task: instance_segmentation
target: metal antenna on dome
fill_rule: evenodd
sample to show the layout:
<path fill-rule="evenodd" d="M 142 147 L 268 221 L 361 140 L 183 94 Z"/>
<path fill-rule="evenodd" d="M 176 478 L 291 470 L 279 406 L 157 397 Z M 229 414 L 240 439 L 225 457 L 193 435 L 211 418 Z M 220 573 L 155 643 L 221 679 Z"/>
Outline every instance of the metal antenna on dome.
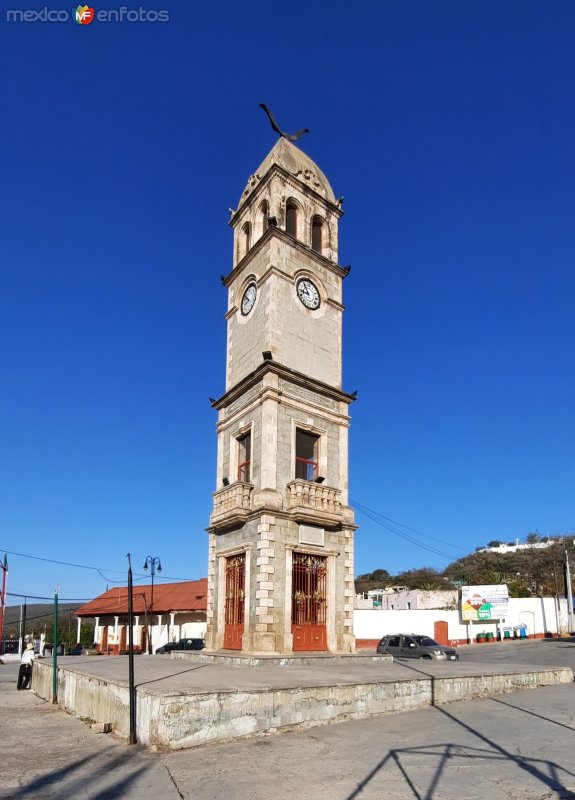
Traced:
<path fill-rule="evenodd" d="M 281 136 L 291 142 L 295 142 L 299 140 L 304 133 L 309 133 L 309 129 L 305 128 L 300 130 L 293 134 L 289 134 L 281 130 L 277 124 L 273 115 L 269 108 L 263 103 L 259 103 L 260 107 L 264 110 L 268 117 L 273 130 Z"/>

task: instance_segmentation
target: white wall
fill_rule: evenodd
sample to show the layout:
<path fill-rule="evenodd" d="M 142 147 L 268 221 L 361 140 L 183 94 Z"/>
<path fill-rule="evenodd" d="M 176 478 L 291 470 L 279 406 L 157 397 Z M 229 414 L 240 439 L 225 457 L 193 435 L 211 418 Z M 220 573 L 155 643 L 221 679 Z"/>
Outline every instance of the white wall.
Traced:
<path fill-rule="evenodd" d="M 176 638 L 176 640 L 180 638 L 200 638 L 204 639 L 206 634 L 207 624 L 206 622 L 188 622 L 179 626 L 175 626 L 180 628 L 179 634 Z"/>
<path fill-rule="evenodd" d="M 381 599 L 381 608 L 391 610 L 442 609 L 447 607 L 454 608 L 457 604 L 457 590 L 448 590 L 428 591 L 416 589 L 414 590 L 404 590 L 389 594 L 383 595 Z"/>
<path fill-rule="evenodd" d="M 469 636 L 472 640 L 481 631 L 497 633 L 497 626 L 496 622 L 464 623 L 460 622 L 459 611 L 433 610 L 399 610 L 362 609 L 354 611 L 354 634 L 357 639 L 377 639 L 388 633 L 409 632 L 434 636 L 434 622 L 442 620 L 448 622 L 448 635 L 450 639 L 466 640 Z M 527 635 L 563 632 L 567 630 L 567 603 L 565 599 L 560 599 L 560 612 L 558 616 L 554 598 L 509 598 L 509 616 L 500 625 L 509 626 L 527 625 Z"/>

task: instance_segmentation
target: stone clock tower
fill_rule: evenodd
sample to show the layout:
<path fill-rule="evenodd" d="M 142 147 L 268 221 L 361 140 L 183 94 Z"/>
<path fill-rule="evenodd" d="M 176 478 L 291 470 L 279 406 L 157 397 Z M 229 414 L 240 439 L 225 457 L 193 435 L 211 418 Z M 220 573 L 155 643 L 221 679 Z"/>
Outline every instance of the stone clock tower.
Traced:
<path fill-rule="evenodd" d="M 342 391 L 342 283 L 348 272 L 338 264 L 338 224 L 342 211 L 325 176 L 309 157 L 282 136 L 249 180 L 230 223 L 234 230 L 233 268 L 223 283 L 228 288 L 226 391 L 213 405 L 218 411 L 217 487 L 209 527 L 208 610 L 207 648 L 211 650 L 240 650 L 249 654 L 309 651 L 354 652 L 353 619 L 354 588 L 353 565 L 354 516 L 348 505 L 348 408 L 354 397 Z"/>

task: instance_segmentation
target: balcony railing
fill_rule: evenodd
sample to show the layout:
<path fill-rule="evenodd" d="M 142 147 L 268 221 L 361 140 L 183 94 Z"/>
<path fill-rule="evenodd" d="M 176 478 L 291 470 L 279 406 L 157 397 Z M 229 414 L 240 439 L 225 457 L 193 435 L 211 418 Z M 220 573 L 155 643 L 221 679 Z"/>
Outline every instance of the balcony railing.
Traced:
<path fill-rule="evenodd" d="M 342 508 L 340 500 L 341 490 L 313 482 L 297 479 L 287 485 L 287 508 L 294 513 L 295 518 L 304 521 L 322 521 L 326 522 L 341 521 Z"/>
<path fill-rule="evenodd" d="M 250 484 L 238 481 L 230 485 L 219 490 L 213 494 L 214 502 L 214 507 L 210 521 L 212 526 L 219 527 L 229 527 L 234 525 L 243 523 L 252 507 L 252 495 L 254 487 Z"/>

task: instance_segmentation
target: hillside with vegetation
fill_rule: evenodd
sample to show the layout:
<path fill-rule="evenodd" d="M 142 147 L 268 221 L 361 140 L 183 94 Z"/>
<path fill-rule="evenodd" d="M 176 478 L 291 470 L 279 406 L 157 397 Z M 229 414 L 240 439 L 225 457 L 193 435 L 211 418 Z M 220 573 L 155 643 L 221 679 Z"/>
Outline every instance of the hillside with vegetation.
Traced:
<path fill-rule="evenodd" d="M 26 605 L 25 634 L 36 639 L 45 632 L 47 645 L 53 641 L 54 609 L 53 604 L 30 604 Z M 59 641 L 63 643 L 68 647 L 72 647 L 76 644 L 77 630 L 77 619 L 74 612 L 81 604 L 60 603 L 58 613 Z M 20 625 L 21 605 L 16 605 L 6 606 L 5 612 L 4 635 L 6 640 L 17 639 L 20 631 Z M 88 645 L 93 642 L 94 625 L 91 620 L 82 622 L 81 631 L 82 644 Z"/>
<path fill-rule="evenodd" d="M 393 575 L 381 568 L 358 576 L 356 580 L 356 592 L 361 593 L 374 589 L 404 586 L 411 589 L 435 590 L 452 588 L 460 585 L 507 584 L 511 597 L 529 597 L 565 595 L 565 549 L 572 553 L 571 559 L 575 564 L 574 534 L 567 534 L 563 537 L 544 538 L 532 532 L 525 539 L 524 544 L 536 545 L 545 544 L 549 546 L 530 547 L 510 552 L 500 552 L 479 547 L 475 552 L 452 562 L 442 571 L 427 567 L 416 568 Z M 505 543 L 491 540 L 486 547 L 494 548 Z"/>

